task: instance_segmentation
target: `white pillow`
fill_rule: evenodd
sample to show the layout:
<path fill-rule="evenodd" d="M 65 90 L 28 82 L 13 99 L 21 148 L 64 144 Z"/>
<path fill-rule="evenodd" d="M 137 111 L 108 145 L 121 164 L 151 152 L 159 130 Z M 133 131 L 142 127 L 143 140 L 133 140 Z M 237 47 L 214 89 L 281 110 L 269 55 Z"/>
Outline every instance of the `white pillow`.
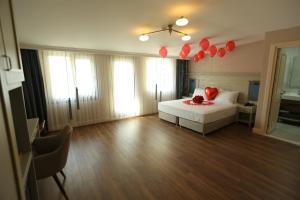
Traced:
<path fill-rule="evenodd" d="M 207 98 L 205 94 L 205 90 L 201 88 L 197 88 L 194 90 L 193 97 L 194 97 L 198 95 L 199 96 L 203 96 L 206 101 L 207 99 Z"/>
<path fill-rule="evenodd" d="M 215 99 L 214 102 L 221 103 L 229 103 L 233 104 L 237 103 L 237 99 L 239 95 L 239 92 L 237 91 L 229 91 L 221 90 Z"/>

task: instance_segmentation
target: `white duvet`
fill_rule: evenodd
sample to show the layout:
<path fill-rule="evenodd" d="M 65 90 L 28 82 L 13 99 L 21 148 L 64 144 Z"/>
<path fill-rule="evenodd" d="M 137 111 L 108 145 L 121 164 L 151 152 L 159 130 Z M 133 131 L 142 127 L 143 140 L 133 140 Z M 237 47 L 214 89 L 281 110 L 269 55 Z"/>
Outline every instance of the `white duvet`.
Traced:
<path fill-rule="evenodd" d="M 216 121 L 233 115 L 236 114 L 237 110 L 237 106 L 236 104 L 226 103 L 222 103 L 214 102 L 214 105 L 188 105 L 183 103 L 184 100 L 189 100 L 187 99 L 179 99 L 181 100 L 176 100 L 161 102 L 159 102 L 158 106 L 158 110 L 175 116 L 202 123 L 208 123 Z"/>

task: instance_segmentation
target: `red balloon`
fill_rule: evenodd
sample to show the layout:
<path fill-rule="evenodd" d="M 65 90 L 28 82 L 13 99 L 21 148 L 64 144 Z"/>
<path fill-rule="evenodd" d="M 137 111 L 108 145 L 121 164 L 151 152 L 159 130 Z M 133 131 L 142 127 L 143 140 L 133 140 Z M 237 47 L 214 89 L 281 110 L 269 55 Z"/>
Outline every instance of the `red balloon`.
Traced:
<path fill-rule="evenodd" d="M 220 48 L 218 51 L 218 56 L 222 58 L 225 54 L 226 52 L 224 48 Z"/>
<path fill-rule="evenodd" d="M 165 47 L 161 47 L 159 51 L 160 56 L 164 58 L 167 56 L 168 52 L 167 48 Z"/>
<path fill-rule="evenodd" d="M 192 59 L 194 62 L 198 62 L 199 60 L 198 54 L 195 54 Z"/>
<path fill-rule="evenodd" d="M 216 55 L 217 51 L 217 49 L 215 45 L 213 45 L 209 47 L 208 52 L 210 56 L 210 57 L 214 57 Z"/>
<path fill-rule="evenodd" d="M 187 55 L 190 53 L 191 49 L 190 45 L 188 44 L 184 44 L 182 48 L 182 51 Z"/>
<path fill-rule="evenodd" d="M 209 42 L 208 39 L 204 38 L 206 39 L 202 39 L 199 43 L 199 45 L 203 51 L 204 51 L 208 50 L 209 46 Z"/>
<path fill-rule="evenodd" d="M 226 44 L 226 49 L 230 52 L 234 50 L 235 48 L 235 42 L 233 41 L 228 41 Z"/>
<path fill-rule="evenodd" d="M 188 56 L 184 53 L 186 52 L 181 51 L 179 55 L 181 59 L 186 59 L 187 57 Z"/>
<path fill-rule="evenodd" d="M 197 55 L 199 59 L 200 60 L 204 58 L 205 56 L 205 52 L 202 50 L 200 50 L 197 54 Z"/>

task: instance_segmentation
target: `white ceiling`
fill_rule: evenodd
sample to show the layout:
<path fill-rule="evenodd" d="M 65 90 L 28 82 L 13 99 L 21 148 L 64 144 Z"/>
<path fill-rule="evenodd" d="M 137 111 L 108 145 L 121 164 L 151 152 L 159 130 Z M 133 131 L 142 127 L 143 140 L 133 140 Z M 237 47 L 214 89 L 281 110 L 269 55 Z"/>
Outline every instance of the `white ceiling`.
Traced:
<path fill-rule="evenodd" d="M 198 40 L 209 36 L 211 43 L 224 45 L 225 41 L 232 39 L 236 40 L 238 45 L 264 39 L 264 32 L 285 28 L 300 26 L 300 0 L 177 0 L 56 0 L 14 0 L 16 23 L 19 39 L 22 44 L 64 47 L 81 48 L 139 53 L 156 54 L 161 46 L 168 46 L 169 55 L 178 55 L 183 43 L 178 35 L 174 34 L 170 37 L 167 32 L 153 35 L 148 42 L 140 42 L 137 36 L 145 31 L 151 31 L 173 22 L 182 15 L 187 17 L 191 22 L 184 28 L 177 29 L 190 33 L 192 37 L 193 51 L 198 50 Z"/>

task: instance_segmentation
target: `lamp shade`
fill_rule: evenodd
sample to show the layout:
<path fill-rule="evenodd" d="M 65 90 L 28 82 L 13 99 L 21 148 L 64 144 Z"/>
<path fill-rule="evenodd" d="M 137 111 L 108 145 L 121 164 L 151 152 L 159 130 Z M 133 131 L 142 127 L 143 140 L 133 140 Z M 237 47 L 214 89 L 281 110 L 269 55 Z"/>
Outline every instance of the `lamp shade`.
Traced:
<path fill-rule="evenodd" d="M 187 18 L 182 17 L 176 20 L 176 25 L 179 26 L 184 26 L 188 24 L 189 22 Z"/>

